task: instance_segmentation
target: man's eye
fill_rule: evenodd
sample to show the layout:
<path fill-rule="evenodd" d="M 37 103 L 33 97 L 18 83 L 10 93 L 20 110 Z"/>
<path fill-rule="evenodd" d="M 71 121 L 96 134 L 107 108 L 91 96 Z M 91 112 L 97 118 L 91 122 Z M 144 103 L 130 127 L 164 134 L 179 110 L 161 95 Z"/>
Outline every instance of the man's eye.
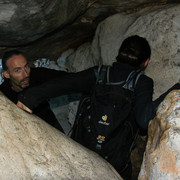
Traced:
<path fill-rule="evenodd" d="M 15 73 L 19 73 L 20 71 L 21 70 L 17 69 L 16 68 Z"/>

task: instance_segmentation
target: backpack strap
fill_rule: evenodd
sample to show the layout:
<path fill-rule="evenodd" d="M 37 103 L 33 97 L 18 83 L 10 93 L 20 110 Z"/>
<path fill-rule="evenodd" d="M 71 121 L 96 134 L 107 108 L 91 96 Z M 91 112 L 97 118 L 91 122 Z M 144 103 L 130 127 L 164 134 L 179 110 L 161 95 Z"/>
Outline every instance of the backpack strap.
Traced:
<path fill-rule="evenodd" d="M 110 82 L 109 78 L 110 70 L 110 66 L 100 65 L 97 70 L 96 68 L 94 71 L 97 79 L 97 81 L 95 82 L 102 83 L 106 83 L 108 85 L 120 85 L 124 84 L 123 87 L 123 88 L 128 89 L 132 91 L 134 91 L 136 85 L 138 81 L 138 80 L 143 73 L 144 75 L 144 71 L 141 70 L 133 71 L 130 73 L 125 81 L 115 82 Z M 107 77 L 106 81 L 105 79 L 105 73 Z"/>
<path fill-rule="evenodd" d="M 106 84 L 109 85 L 120 85 L 124 83 L 126 81 L 114 82 L 110 82 L 109 73 L 110 75 L 110 66 L 108 66 L 107 69 L 107 80 Z"/>
<path fill-rule="evenodd" d="M 132 71 L 128 76 L 126 80 L 124 86 L 123 84 L 123 88 L 128 89 L 132 91 L 134 91 L 136 85 L 138 81 L 138 80 L 143 73 L 144 75 L 144 71 L 139 70 L 137 71 Z"/>
<path fill-rule="evenodd" d="M 140 70 L 136 71 L 133 71 L 130 73 L 125 81 L 115 82 L 110 82 L 109 79 L 109 73 L 110 67 L 108 67 L 107 70 L 107 83 L 105 84 L 110 85 L 120 85 L 124 84 L 122 87 L 126 89 L 128 89 L 132 91 L 134 91 L 136 85 L 138 81 L 138 80 L 143 73 L 144 75 L 144 71 Z"/>
<path fill-rule="evenodd" d="M 94 70 L 96 77 L 96 82 L 100 83 L 104 83 L 105 79 L 104 78 L 107 71 L 108 68 L 109 70 L 110 66 L 101 65 L 98 67 L 99 68 Z"/>

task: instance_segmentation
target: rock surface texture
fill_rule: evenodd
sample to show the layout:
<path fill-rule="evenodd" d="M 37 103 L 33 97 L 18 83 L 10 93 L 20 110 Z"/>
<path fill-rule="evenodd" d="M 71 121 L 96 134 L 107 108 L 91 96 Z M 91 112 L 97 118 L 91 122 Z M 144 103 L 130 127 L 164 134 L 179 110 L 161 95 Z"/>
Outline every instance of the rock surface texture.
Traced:
<path fill-rule="evenodd" d="M 164 100 L 160 105 L 157 112 L 157 115 L 150 123 L 148 131 L 148 140 L 146 148 L 146 153 L 145 151 L 143 162 L 139 176 L 139 180 L 176 180 L 180 180 L 180 90 L 172 91 Z"/>
<path fill-rule="evenodd" d="M 149 76 L 154 80 L 154 100 L 176 83 L 179 81 L 180 73 L 180 65 L 179 61 L 180 49 L 180 3 L 175 5 L 167 5 L 160 8 L 154 7 L 149 8 L 149 7 L 137 12 L 129 14 L 116 14 L 112 16 L 107 18 L 98 25 L 95 35 L 91 43 L 87 43 L 83 44 L 75 50 L 74 49 L 70 49 L 66 51 L 60 56 L 58 60 L 59 66 L 62 66 L 62 62 L 68 71 L 77 72 L 99 64 L 106 64 L 110 65 L 114 62 L 116 57 L 118 53 L 119 48 L 123 40 L 129 36 L 136 34 L 146 38 L 150 44 L 151 48 L 151 59 L 149 64 L 145 72 Z"/>
<path fill-rule="evenodd" d="M 177 82 L 179 81 L 180 73 L 180 65 L 179 61 L 180 49 L 180 3 L 175 5 L 171 5 L 163 6 L 163 9 L 159 8 L 146 8 L 133 14 L 117 14 L 107 18 L 98 25 L 95 35 L 93 39 L 92 43 L 88 43 L 81 45 L 74 53 L 68 49 L 69 54 L 65 53 L 62 55 L 66 54 L 66 63 L 68 68 L 72 71 L 79 71 L 87 68 L 94 65 L 101 64 L 112 64 L 115 60 L 118 53 L 119 48 L 123 40 L 128 37 L 136 34 L 146 38 L 151 46 L 151 59 L 149 64 L 146 70 L 146 74 L 154 80 L 155 90 L 154 98 L 159 96 Z"/>
<path fill-rule="evenodd" d="M 35 116 L 27 113 L 18 108 L 17 106 L 12 103 L 0 92 L 0 164 L 0 180 L 61 180 L 79 180 L 83 179 L 90 180 L 116 180 L 121 179 L 115 170 L 105 161 L 96 154 L 95 153 L 84 148 L 41 120 Z"/>
<path fill-rule="evenodd" d="M 75 1 L 71 0 L 51 1 L 53 0 L 48 1 L 26 0 L 27 1 L 0 0 L 0 26 L 1 24 L 0 33 L 0 46 L 13 46 L 24 45 L 34 41 L 59 28 L 61 28 L 68 24 L 73 22 L 76 18 L 86 10 L 90 1 L 91 0 L 77 0 Z"/>
<path fill-rule="evenodd" d="M 138 11 L 147 7 L 149 8 L 157 6 L 179 2 L 179 0 L 138 0 L 134 1 L 130 0 L 90 0 L 60 0 L 56 1 L 52 0 L 45 1 L 41 0 L 28 0 L 24 1 L 16 0 L 18 1 L 10 0 L 0 0 L 0 57 L 5 50 L 11 49 L 14 47 L 25 51 L 29 55 L 29 59 L 33 60 L 33 58 L 49 58 L 53 60 L 58 58 L 64 51 L 70 48 L 76 48 L 84 42 L 91 41 L 97 26 L 101 21 L 114 14 L 121 13 L 129 14 Z"/>

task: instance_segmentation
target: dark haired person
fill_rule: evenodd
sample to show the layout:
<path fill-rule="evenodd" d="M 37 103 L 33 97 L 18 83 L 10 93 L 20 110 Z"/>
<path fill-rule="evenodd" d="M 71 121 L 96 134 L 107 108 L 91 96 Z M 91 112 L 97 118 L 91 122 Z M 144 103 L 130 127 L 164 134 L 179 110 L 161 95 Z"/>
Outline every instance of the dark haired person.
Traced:
<path fill-rule="evenodd" d="M 20 92 L 22 92 L 26 89 L 39 85 L 45 82 L 54 78 L 61 77 L 67 74 L 66 72 L 53 70 L 45 68 L 30 68 L 27 59 L 23 53 L 17 50 L 11 50 L 13 51 L 9 51 L 5 52 L 2 58 L 2 65 L 3 71 L 4 81 L 0 86 L 0 91 L 2 91 L 4 95 L 6 95 L 10 100 L 16 104 L 18 100 L 17 98 Z M 46 100 L 42 102 L 34 109 L 34 114 L 35 114 L 59 130 L 63 132 L 63 130 L 55 116 L 53 112 L 51 111 L 50 106 L 47 100 Z"/>
<path fill-rule="evenodd" d="M 48 82 L 36 87 L 29 89 L 23 93 L 20 93 L 19 100 L 31 110 L 33 110 L 42 100 L 58 96 L 64 94 L 74 92 L 88 94 L 94 86 L 96 82 L 96 76 L 93 70 L 99 68 L 96 66 L 86 70 L 68 75 L 67 76 L 58 78 Z M 150 59 L 151 51 L 150 47 L 146 39 L 145 39 L 136 35 L 127 38 L 123 42 L 119 50 L 117 58 L 116 57 L 117 62 L 114 62 L 110 70 L 110 82 L 119 82 L 127 79 L 128 75 L 134 70 L 140 69 L 144 70 L 147 66 Z M 148 102 L 152 102 L 153 86 L 153 80 L 145 75 L 141 75 L 139 79 L 135 89 L 137 98 L 135 107 L 136 111 L 136 118 L 141 128 L 146 129 L 148 124 L 142 117 L 142 110 Z"/>
<path fill-rule="evenodd" d="M 96 82 L 96 78 L 95 71 L 98 67 L 93 67 L 86 70 L 68 75 L 64 77 L 61 77 L 43 84 L 39 86 L 29 89 L 25 92 L 20 94 L 19 99 L 18 106 L 25 109 L 30 112 L 42 101 L 46 99 L 54 97 L 68 93 L 74 92 L 78 93 L 89 94 L 93 88 Z M 129 74 L 133 71 L 140 70 L 144 70 L 147 66 L 150 59 L 151 51 L 150 47 L 146 39 L 136 35 L 127 38 L 123 42 L 119 50 L 117 58 L 117 62 L 114 62 L 110 69 L 110 73 L 109 76 L 110 82 L 118 82 L 126 80 Z M 165 95 L 164 94 L 161 98 L 154 102 L 152 102 L 153 88 L 153 80 L 145 75 L 143 74 L 139 78 L 135 88 L 135 103 L 134 107 L 135 111 L 134 113 L 135 119 L 137 123 L 141 129 L 146 130 L 149 122 L 155 114 L 157 107 Z M 124 179 L 131 179 L 131 162 L 128 165 L 122 168 L 121 165 L 114 167 L 120 174 Z"/>

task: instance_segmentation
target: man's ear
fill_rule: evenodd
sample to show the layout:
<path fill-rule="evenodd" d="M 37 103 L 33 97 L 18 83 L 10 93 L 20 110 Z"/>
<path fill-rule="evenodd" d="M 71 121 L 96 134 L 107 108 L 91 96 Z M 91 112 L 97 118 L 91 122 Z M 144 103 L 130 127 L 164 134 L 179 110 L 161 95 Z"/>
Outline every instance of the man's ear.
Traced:
<path fill-rule="evenodd" d="M 149 58 L 145 61 L 144 66 L 144 67 L 148 67 L 147 66 L 149 62 Z"/>
<path fill-rule="evenodd" d="M 9 73 L 7 72 L 9 71 L 3 71 L 3 74 L 5 78 L 9 79 L 10 77 Z"/>

